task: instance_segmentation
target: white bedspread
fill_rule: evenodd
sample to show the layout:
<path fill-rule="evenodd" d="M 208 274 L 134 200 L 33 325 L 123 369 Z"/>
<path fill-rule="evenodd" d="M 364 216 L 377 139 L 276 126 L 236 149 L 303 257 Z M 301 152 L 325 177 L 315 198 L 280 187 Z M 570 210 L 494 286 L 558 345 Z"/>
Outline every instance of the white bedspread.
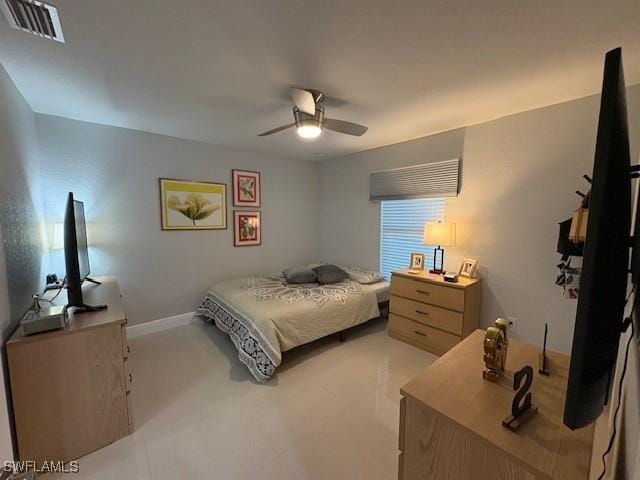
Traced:
<path fill-rule="evenodd" d="M 369 285 L 363 285 L 351 280 L 331 285 L 307 284 L 296 285 L 286 283 L 281 273 L 263 276 L 225 281 L 212 286 L 196 312 L 229 334 L 238 351 L 239 359 L 246 365 L 257 380 L 263 382 L 271 378 L 282 359 L 282 352 L 325 336 L 365 322 L 380 315 L 378 304 L 388 298 L 388 282 L 380 282 Z"/>

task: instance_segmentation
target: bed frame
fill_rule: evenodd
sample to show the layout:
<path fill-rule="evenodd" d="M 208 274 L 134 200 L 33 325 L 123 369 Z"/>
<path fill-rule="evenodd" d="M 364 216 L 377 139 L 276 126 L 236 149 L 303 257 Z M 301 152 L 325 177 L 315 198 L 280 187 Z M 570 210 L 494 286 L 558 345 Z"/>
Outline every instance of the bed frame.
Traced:
<path fill-rule="evenodd" d="M 384 316 L 388 316 L 389 300 L 382 302 L 377 302 L 380 310 L 380 318 Z M 332 335 L 337 335 L 338 339 L 340 343 L 344 342 L 346 338 L 345 333 L 350 330 L 360 325 L 357 325 L 340 331 Z"/>

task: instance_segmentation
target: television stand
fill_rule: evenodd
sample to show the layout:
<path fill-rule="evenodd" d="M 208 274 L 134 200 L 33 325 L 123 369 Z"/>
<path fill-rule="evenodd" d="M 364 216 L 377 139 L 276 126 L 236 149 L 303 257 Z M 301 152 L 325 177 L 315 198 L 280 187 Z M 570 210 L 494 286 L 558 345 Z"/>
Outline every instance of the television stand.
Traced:
<path fill-rule="evenodd" d="M 92 283 L 96 285 L 102 285 L 102 282 L 95 280 L 90 277 L 85 277 L 84 280 L 85 281 Z"/>
<path fill-rule="evenodd" d="M 23 328 L 18 328 L 5 345 L 10 381 L 10 395 L 13 401 L 16 442 L 20 461 L 34 461 L 39 468 L 45 462 L 69 462 L 110 444 L 134 431 L 134 426 L 131 407 L 134 387 L 126 329 L 127 317 L 115 277 L 97 277 L 103 284 L 99 289 L 89 284 L 82 287 L 86 303 L 109 305 L 108 310 L 78 315 L 71 308 L 68 313 L 68 325 L 63 329 L 25 337 Z M 51 292 L 42 297 L 62 306 L 67 302 Z"/>

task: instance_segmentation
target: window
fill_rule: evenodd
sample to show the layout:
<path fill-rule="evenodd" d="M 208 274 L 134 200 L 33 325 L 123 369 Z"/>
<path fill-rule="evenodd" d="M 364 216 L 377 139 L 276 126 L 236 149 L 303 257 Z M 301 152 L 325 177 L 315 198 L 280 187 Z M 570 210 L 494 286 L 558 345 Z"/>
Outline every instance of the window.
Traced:
<path fill-rule="evenodd" d="M 411 252 L 421 252 L 425 254 L 425 269 L 433 268 L 433 253 L 434 247 L 427 246 L 422 243 L 424 223 L 435 221 L 444 221 L 444 214 L 445 200 L 441 198 L 426 198 L 422 199 L 398 200 L 381 201 L 381 232 L 380 255 L 380 269 L 386 279 L 390 279 L 391 271 L 409 267 Z"/>

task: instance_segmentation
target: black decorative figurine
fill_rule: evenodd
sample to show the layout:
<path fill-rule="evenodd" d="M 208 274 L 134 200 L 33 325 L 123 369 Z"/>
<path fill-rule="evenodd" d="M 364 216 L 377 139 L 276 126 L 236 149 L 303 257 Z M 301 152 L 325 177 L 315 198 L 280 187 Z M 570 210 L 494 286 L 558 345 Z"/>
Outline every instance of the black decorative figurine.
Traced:
<path fill-rule="evenodd" d="M 514 432 L 537 412 L 537 408 L 532 403 L 532 393 L 529 391 L 533 381 L 534 372 L 532 366 L 528 365 L 515 373 L 514 378 L 513 388 L 516 392 L 512 403 L 511 414 L 502 421 L 502 425 L 508 429 Z M 522 385 L 524 378 L 524 384 Z"/>

